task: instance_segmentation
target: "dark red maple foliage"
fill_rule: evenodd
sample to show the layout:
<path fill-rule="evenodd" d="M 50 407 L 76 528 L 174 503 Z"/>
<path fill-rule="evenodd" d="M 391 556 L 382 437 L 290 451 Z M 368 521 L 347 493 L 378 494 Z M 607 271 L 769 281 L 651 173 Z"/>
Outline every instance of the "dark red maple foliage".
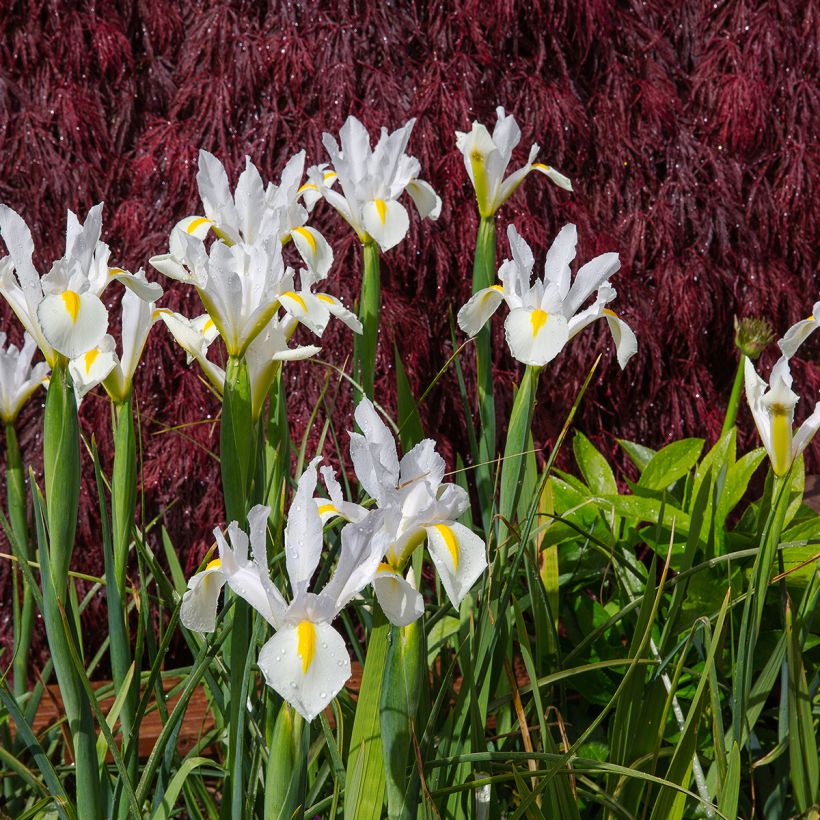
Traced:
<path fill-rule="evenodd" d="M 578 223 L 581 261 L 606 250 L 620 250 L 623 267 L 615 279 L 621 311 L 639 336 L 641 350 L 622 375 L 603 327 L 585 333 L 551 366 L 542 384 L 536 431 L 541 444 L 553 438 L 590 363 L 603 351 L 603 363 L 576 423 L 612 454 L 616 435 L 655 445 L 680 435 L 717 436 L 736 361 L 732 343 L 732 315 L 767 315 L 779 332 L 803 315 L 817 296 L 817 207 L 812 198 L 817 168 L 817 4 L 811 0 L 697 2 L 574 0 L 422 2 L 261 2 L 124 0 L 84 3 L 55 0 L 5 0 L 0 6 L 0 200 L 20 211 L 33 230 L 40 265 L 61 254 L 66 207 L 81 211 L 104 199 L 106 237 L 119 263 L 134 270 L 164 248 L 174 221 L 199 208 L 194 178 L 198 148 L 214 151 L 234 173 L 248 154 L 268 178 L 276 177 L 290 155 L 304 146 L 310 163 L 323 160 L 322 131 L 336 132 L 349 112 L 373 130 L 418 117 L 410 148 L 445 203 L 437 224 L 412 222 L 410 237 L 384 259 L 384 307 L 378 394 L 387 407 L 393 404 L 392 343 L 397 344 L 418 394 L 451 352 L 447 316 L 467 299 L 476 223 L 474 201 L 452 134 L 475 118 L 491 125 L 497 103 L 516 115 L 524 130 L 524 145 L 538 141 L 543 159 L 572 177 L 577 191 L 572 196 L 533 178 L 500 213 L 500 257 L 507 252 L 503 226 L 512 220 L 541 254 L 564 222 Z M 199 560 L 211 528 L 222 522 L 218 467 L 210 453 L 218 445 L 215 400 L 161 327 L 152 334 L 136 382 L 141 422 L 146 521 L 161 513 L 187 571 Z M 335 248 L 334 290 L 351 303 L 359 288 L 360 255 L 350 232 L 326 206 L 319 206 L 314 220 Z M 465 447 L 464 423 L 454 380 L 444 379 L 422 411 L 449 456 Z M 98 575 L 103 570 L 92 472 L 86 468 L 75 568 Z M 290 369 L 290 407 L 294 428 L 299 434 L 326 374 L 319 366 Z M 108 402 L 92 395 L 82 405 L 83 432 L 96 435 L 106 465 L 112 456 Z M 508 412 L 517 369 L 495 327 L 500 418 Z M 22 451 L 37 466 L 42 406 L 32 401 L 21 419 Z M 793 367 L 804 396 L 800 417 L 820 388 L 820 370 L 797 360 Z M 350 353 L 350 336 L 335 329 L 324 342 L 326 357 L 341 364 Z M 193 316 L 197 297 L 174 285 L 163 302 Z M 16 341 L 21 332 L 2 303 L 2 325 Z M 740 417 L 743 445 L 754 442 L 747 410 Z M 341 401 L 337 413 L 338 430 L 349 427 L 349 403 Z M 1 562 L 0 597 L 8 601 L 8 564 Z M 7 633 L 8 606 L 0 609 L 0 635 Z"/>

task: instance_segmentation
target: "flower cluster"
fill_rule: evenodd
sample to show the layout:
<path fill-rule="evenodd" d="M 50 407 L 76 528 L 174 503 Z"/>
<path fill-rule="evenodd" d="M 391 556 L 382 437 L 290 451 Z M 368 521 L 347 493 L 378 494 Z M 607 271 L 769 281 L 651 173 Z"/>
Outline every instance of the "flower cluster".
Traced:
<path fill-rule="evenodd" d="M 276 631 L 259 653 L 258 663 L 268 683 L 310 721 L 336 696 L 350 676 L 350 662 L 343 638 L 330 624 L 342 609 L 369 584 L 389 620 L 404 627 L 424 614 L 424 604 L 411 572 L 403 572 L 414 550 L 425 542 L 449 599 L 457 608 L 487 566 L 484 541 L 457 519 L 470 505 L 465 491 L 453 484 L 443 483 L 444 463 L 432 440 L 424 440 L 399 459 L 394 438 L 368 399 L 362 400 L 354 415 L 362 433 L 350 433 L 350 455 L 359 483 L 376 503 L 370 508 L 345 500 L 334 472 L 326 465 L 321 471 L 329 499 L 316 495 L 318 458 L 313 460 L 300 478 L 289 510 L 284 536 L 285 563 L 290 586 L 290 604 L 270 578 L 266 529 L 270 508 L 257 504 L 248 515 L 248 535 L 233 521 L 228 527 L 228 541 L 218 528 L 214 531 L 219 555 L 190 579 L 181 607 L 181 623 L 194 631 L 209 632 L 216 628 L 219 592 L 225 584 L 254 608 Z M 319 594 L 308 590 L 321 557 L 324 524 L 338 517 L 347 521 L 341 532 L 341 549 L 334 574 Z"/>

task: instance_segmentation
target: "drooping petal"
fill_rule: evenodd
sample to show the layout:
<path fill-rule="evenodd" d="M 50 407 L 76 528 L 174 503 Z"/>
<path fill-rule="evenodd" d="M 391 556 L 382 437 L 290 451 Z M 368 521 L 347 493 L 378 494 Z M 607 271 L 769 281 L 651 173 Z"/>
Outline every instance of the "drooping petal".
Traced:
<path fill-rule="evenodd" d="M 382 563 L 378 567 L 373 581 L 373 585 L 379 604 L 390 622 L 399 627 L 404 627 L 417 620 L 424 612 L 424 602 L 422 597 L 415 587 L 402 577 L 402 575 L 388 564 Z"/>
<path fill-rule="evenodd" d="M 802 453 L 820 428 L 820 401 L 815 406 L 812 413 L 803 423 L 795 433 L 793 438 L 792 447 L 792 461 L 796 460 Z"/>
<path fill-rule="evenodd" d="M 798 349 L 803 343 L 817 328 L 820 324 L 820 300 L 813 305 L 811 316 L 806 319 L 799 321 L 790 328 L 778 343 L 783 355 L 789 358 L 793 357 Z"/>
<path fill-rule="evenodd" d="M 69 369 L 78 399 L 82 398 L 92 389 L 105 380 L 118 363 L 117 357 L 114 351 L 115 344 L 113 338 L 106 334 L 99 345 L 87 351 L 77 358 L 70 360 Z"/>
<path fill-rule="evenodd" d="M 627 323 L 620 319 L 615 312 L 607 308 L 603 311 L 614 342 L 616 347 L 616 352 L 619 365 L 623 370 L 630 358 L 637 353 L 638 346 L 637 339 L 634 333 Z"/>
<path fill-rule="evenodd" d="M 292 229 L 291 234 L 294 244 L 307 267 L 320 278 L 326 277 L 333 263 L 333 251 L 326 239 L 314 228 L 302 226 Z"/>
<path fill-rule="evenodd" d="M 108 326 L 108 314 L 106 308 L 98 297 L 88 292 L 80 293 L 70 290 L 45 296 L 36 312 L 46 340 L 59 352 L 70 359 L 74 359 L 100 344 Z"/>
<path fill-rule="evenodd" d="M 364 331 L 360 321 L 353 312 L 346 308 L 338 298 L 324 293 L 316 293 L 316 298 L 324 302 L 330 314 L 339 319 L 351 330 L 355 333 L 360 334 Z"/>
<path fill-rule="evenodd" d="M 309 722 L 319 715 L 341 690 L 351 673 L 350 659 L 342 636 L 328 623 L 303 620 L 296 624 L 283 626 L 260 650 L 258 664 L 265 677 L 266 683 L 295 708 Z"/>
<path fill-rule="evenodd" d="M 429 551 L 448 596 L 455 607 L 459 606 L 464 597 L 487 566 L 484 541 L 464 525 L 454 522 L 426 527 Z"/>
<path fill-rule="evenodd" d="M 514 357 L 523 363 L 539 367 L 545 365 L 559 354 L 570 338 L 566 319 L 559 313 L 548 313 L 540 309 L 518 308 L 510 312 L 505 322 L 505 330 L 507 342 Z"/>
<path fill-rule="evenodd" d="M 330 313 L 327 306 L 316 296 L 308 291 L 304 290 L 300 292 L 288 291 L 279 294 L 279 300 L 282 308 L 317 335 L 321 337 L 328 324 Z"/>
<path fill-rule="evenodd" d="M 183 596 L 180 612 L 180 621 L 187 629 L 200 633 L 211 632 L 215 631 L 219 595 L 226 581 L 226 577 L 221 567 L 220 559 L 215 559 L 202 571 L 192 576 L 188 581 L 188 587 Z"/>
<path fill-rule="evenodd" d="M 206 320 L 200 323 L 201 327 L 198 331 L 193 322 L 181 315 L 166 309 L 157 309 L 156 313 L 164 322 L 178 343 L 188 355 L 188 360 L 196 359 L 212 386 L 221 393 L 224 387 L 225 371 L 206 357 L 209 344 L 207 333 L 202 329 L 210 318 L 206 314 L 201 318 Z"/>
<path fill-rule="evenodd" d="M 111 281 L 118 280 L 143 301 L 150 303 L 156 302 L 163 294 L 163 288 L 159 283 L 147 281 L 143 271 L 138 272 L 138 274 L 132 274 L 120 268 L 110 268 L 109 273 Z"/>
<path fill-rule="evenodd" d="M 457 321 L 461 329 L 470 337 L 476 336 L 495 312 L 504 300 L 503 289 L 500 285 L 494 285 L 476 292 L 460 310 L 457 316 Z"/>
<path fill-rule="evenodd" d="M 546 176 L 555 184 L 559 187 L 570 192 L 573 191 L 572 183 L 569 178 L 552 167 L 542 163 L 532 163 L 532 169 L 541 173 Z"/>
<path fill-rule="evenodd" d="M 409 228 L 409 218 L 406 210 L 402 204 L 395 200 L 384 200 L 378 199 L 365 203 L 362 210 L 364 226 L 367 232 L 379 245 L 382 251 L 387 251 L 403 240 Z"/>
<path fill-rule="evenodd" d="M 439 196 L 435 192 L 430 184 L 422 180 L 415 179 L 410 181 L 407 186 L 406 190 L 413 200 L 421 218 L 429 218 L 434 221 L 437 220 L 441 212 L 442 202 Z"/>

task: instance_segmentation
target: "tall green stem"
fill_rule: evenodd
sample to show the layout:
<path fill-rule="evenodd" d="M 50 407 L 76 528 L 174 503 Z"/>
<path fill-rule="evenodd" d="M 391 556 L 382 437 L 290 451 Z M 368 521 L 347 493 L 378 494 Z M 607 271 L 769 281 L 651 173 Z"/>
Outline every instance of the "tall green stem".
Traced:
<path fill-rule="evenodd" d="M 40 560 L 43 591 L 43 618 L 53 662 L 73 740 L 76 775 L 77 811 L 79 817 L 97 818 L 103 816 L 101 786 L 97 766 L 96 737 L 91 706 L 73 663 L 69 643 L 72 638 L 66 631 L 61 613 L 66 612 L 69 629 L 77 622 L 69 589 L 69 567 L 74 544 L 80 488 L 80 443 L 76 401 L 66 362 L 59 360 L 53 369 L 46 400 L 43 443 L 45 489 L 48 536 L 40 540 Z M 80 635 L 73 635 L 77 647 L 81 646 Z"/>
<path fill-rule="evenodd" d="M 498 554 L 499 566 L 503 568 L 506 563 L 509 546 L 507 542 L 509 526 L 515 520 L 527 462 L 527 452 L 531 438 L 531 429 L 535 406 L 538 381 L 541 371 L 539 367 L 527 366 L 517 389 L 509 422 L 501 474 L 500 501 L 499 511 L 500 515 L 498 543 Z"/>
<path fill-rule="evenodd" d="M 252 483 L 256 473 L 257 438 L 254 429 L 249 375 L 245 360 L 231 356 L 228 361 L 223 396 L 220 445 L 220 460 L 227 522 L 236 521 L 244 526 L 252 490 Z M 226 646 L 230 683 L 229 701 L 230 707 L 226 784 L 225 797 L 222 802 L 222 816 L 226 818 L 243 816 L 246 796 L 243 776 L 244 716 L 245 704 L 243 695 L 247 690 L 244 674 L 249 651 L 251 630 L 251 609 L 240 596 L 233 596 L 234 603 L 229 618 L 230 635 Z"/>
<path fill-rule="evenodd" d="M 31 559 L 27 518 L 27 500 L 25 478 L 21 454 L 13 422 L 7 422 L 5 426 L 7 457 L 6 483 L 9 518 L 15 543 L 15 554 L 18 561 L 27 561 Z M 14 694 L 19 697 L 27 691 L 28 665 L 28 657 L 31 641 L 34 613 L 34 603 L 31 591 L 21 578 L 22 574 L 15 571 L 13 578 L 13 628 L 15 655 L 13 667 L 14 681 Z"/>
<path fill-rule="evenodd" d="M 492 364 L 491 329 L 489 322 L 479 332 L 475 339 L 478 405 L 480 424 L 478 461 L 480 465 L 476 471 L 476 482 L 485 528 L 488 529 L 492 514 L 493 476 L 493 462 L 496 456 L 496 424 Z M 472 294 L 493 285 L 496 277 L 496 227 L 494 217 L 481 217 L 477 235 L 473 271 Z"/>
<path fill-rule="evenodd" d="M 127 621 L 127 603 L 126 576 L 129 548 L 136 507 L 137 481 L 136 439 L 130 394 L 126 400 L 114 403 L 115 431 L 114 439 L 115 447 L 111 491 L 112 547 L 113 567 L 106 567 L 111 660 L 113 680 L 118 693 L 124 687 L 132 662 L 131 644 Z M 120 713 L 123 741 L 123 752 L 128 742 L 139 742 L 136 736 L 129 741 L 139 697 L 139 666 L 130 678 L 129 691 Z M 136 783 L 138 773 L 138 755 L 133 754 L 128 757 L 129 772 Z M 122 811 L 128 813 L 127 803 L 122 801 Z"/>
<path fill-rule="evenodd" d="M 741 352 L 736 373 L 721 432 L 721 437 L 727 433 L 734 425 L 736 421 L 744 380 L 745 362 L 747 357 Z"/>
<path fill-rule="evenodd" d="M 364 332 L 354 340 L 355 377 L 362 386 L 365 395 L 369 398 L 373 398 L 376 361 L 378 344 L 381 294 L 379 246 L 372 239 L 363 245 L 364 262 L 361 295 L 359 305 L 359 316 Z"/>
<path fill-rule="evenodd" d="M 377 603 L 374 607 L 372 627 L 369 638 L 352 731 L 346 770 L 344 812 L 345 820 L 380 820 L 385 796 L 386 778 L 382 753 L 381 716 L 382 685 L 387 659 L 391 626 Z"/>

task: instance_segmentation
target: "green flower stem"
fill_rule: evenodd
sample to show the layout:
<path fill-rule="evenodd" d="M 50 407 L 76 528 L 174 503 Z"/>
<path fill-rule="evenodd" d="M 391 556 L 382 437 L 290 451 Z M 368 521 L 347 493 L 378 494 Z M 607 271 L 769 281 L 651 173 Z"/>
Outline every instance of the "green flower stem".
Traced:
<path fill-rule="evenodd" d="M 498 552 L 499 566 L 503 568 L 507 563 L 509 527 L 515 520 L 527 463 L 527 451 L 530 447 L 532 422 L 536 400 L 537 388 L 541 367 L 527 366 L 517 389 L 509 422 L 501 474 L 498 539 Z"/>
<path fill-rule="evenodd" d="M 72 383 L 67 371 L 67 362 L 60 360 L 54 366 L 46 399 L 43 448 L 46 508 L 48 537 L 39 537 L 41 572 L 43 591 L 43 618 L 50 650 L 73 742 L 75 764 L 77 813 L 79 817 L 97 818 L 103 816 L 103 798 L 97 765 L 96 736 L 91 705 L 74 666 L 65 625 L 77 623 L 73 600 L 77 597 L 69 594 L 69 568 L 74 545 L 80 486 L 80 441 L 76 402 Z M 73 637 L 80 647 L 79 634 Z M 64 623 L 62 612 L 67 615 Z"/>
<path fill-rule="evenodd" d="M 303 796 L 306 783 L 309 736 L 309 728 L 301 717 L 287 702 L 283 702 L 277 716 L 270 745 L 265 781 L 264 802 L 264 817 L 270 820 L 290 820 L 295 814 L 300 805 L 304 808 Z"/>
<path fill-rule="evenodd" d="M 21 454 L 13 422 L 7 422 L 5 426 L 7 461 L 6 477 L 8 510 L 12 533 L 15 541 L 15 554 L 19 562 L 31 560 L 31 554 L 27 516 L 27 498 L 24 471 Z M 28 665 L 28 656 L 31 642 L 34 614 L 34 603 L 31 591 L 15 570 L 13 578 L 13 628 L 15 655 L 13 669 L 15 696 L 19 697 L 27 691 Z"/>
<path fill-rule="evenodd" d="M 721 437 L 725 435 L 734 425 L 736 421 L 744 380 L 745 364 L 746 358 L 745 354 L 741 353 L 736 373 L 721 432 Z"/>
<path fill-rule="evenodd" d="M 493 382 L 491 336 L 490 322 L 479 331 L 475 339 L 478 405 L 480 425 L 478 461 L 480 465 L 476 471 L 477 490 L 484 519 L 485 530 L 489 530 L 492 513 L 493 479 L 493 462 L 496 456 L 496 423 Z M 493 285 L 496 277 L 496 228 L 494 216 L 481 218 L 477 234 L 473 271 L 472 294 Z"/>
<path fill-rule="evenodd" d="M 381 718 L 382 687 L 389 647 L 390 625 L 378 604 L 374 603 L 373 620 L 369 638 L 352 731 L 346 770 L 344 812 L 345 820 L 380 820 L 385 796 L 385 771 L 382 753 Z"/>
<path fill-rule="evenodd" d="M 252 491 L 258 445 L 253 423 L 250 382 L 245 359 L 231 356 L 228 361 L 223 397 L 220 446 L 220 460 L 227 522 L 236 521 L 244 527 Z M 227 619 L 230 632 L 226 647 L 226 661 L 230 673 L 228 750 L 226 763 L 227 775 L 221 816 L 227 818 L 242 816 L 246 796 L 243 776 L 244 748 L 244 671 L 249 652 L 252 623 L 252 614 L 249 606 L 240 596 L 234 596 L 234 605 Z"/>
<path fill-rule="evenodd" d="M 762 534 L 760 544 L 750 578 L 742 615 L 735 673 L 733 680 L 732 705 L 732 736 L 741 748 L 755 727 L 746 725 L 754 667 L 754 655 L 761 626 L 766 596 L 790 498 L 791 471 L 785 476 L 779 478 L 770 473 L 771 482 L 769 512 Z M 760 509 L 766 509 L 766 494 Z"/>
<path fill-rule="evenodd" d="M 364 262 L 361 295 L 359 305 L 359 317 L 364 331 L 354 339 L 354 376 L 362 387 L 365 395 L 369 398 L 373 399 L 375 369 L 376 365 L 379 330 L 381 291 L 379 246 L 371 240 L 363 244 Z"/>
<path fill-rule="evenodd" d="M 137 471 L 136 440 L 131 395 L 123 401 L 114 403 L 114 461 L 111 485 L 111 503 L 113 568 L 106 567 L 111 664 L 115 690 L 119 693 L 128 680 L 129 693 L 124 700 L 120 714 L 123 740 L 123 753 L 132 733 L 135 742 L 138 733 L 134 731 L 134 718 L 139 698 L 139 661 L 129 678 L 132 661 L 131 644 L 127 620 L 127 604 L 126 575 L 132 528 L 135 516 L 137 489 Z M 138 754 L 128 756 L 128 767 L 134 784 L 138 779 Z M 126 801 L 122 801 L 122 811 L 127 814 L 128 808 Z"/>
<path fill-rule="evenodd" d="M 389 820 L 415 820 L 416 808 L 419 783 L 417 776 L 408 781 L 407 774 L 413 747 L 413 726 L 416 716 L 426 663 L 424 651 L 424 635 L 422 621 L 418 620 L 403 628 L 392 626 L 381 695 L 380 718 L 383 764 L 386 776 L 386 790 Z"/>

